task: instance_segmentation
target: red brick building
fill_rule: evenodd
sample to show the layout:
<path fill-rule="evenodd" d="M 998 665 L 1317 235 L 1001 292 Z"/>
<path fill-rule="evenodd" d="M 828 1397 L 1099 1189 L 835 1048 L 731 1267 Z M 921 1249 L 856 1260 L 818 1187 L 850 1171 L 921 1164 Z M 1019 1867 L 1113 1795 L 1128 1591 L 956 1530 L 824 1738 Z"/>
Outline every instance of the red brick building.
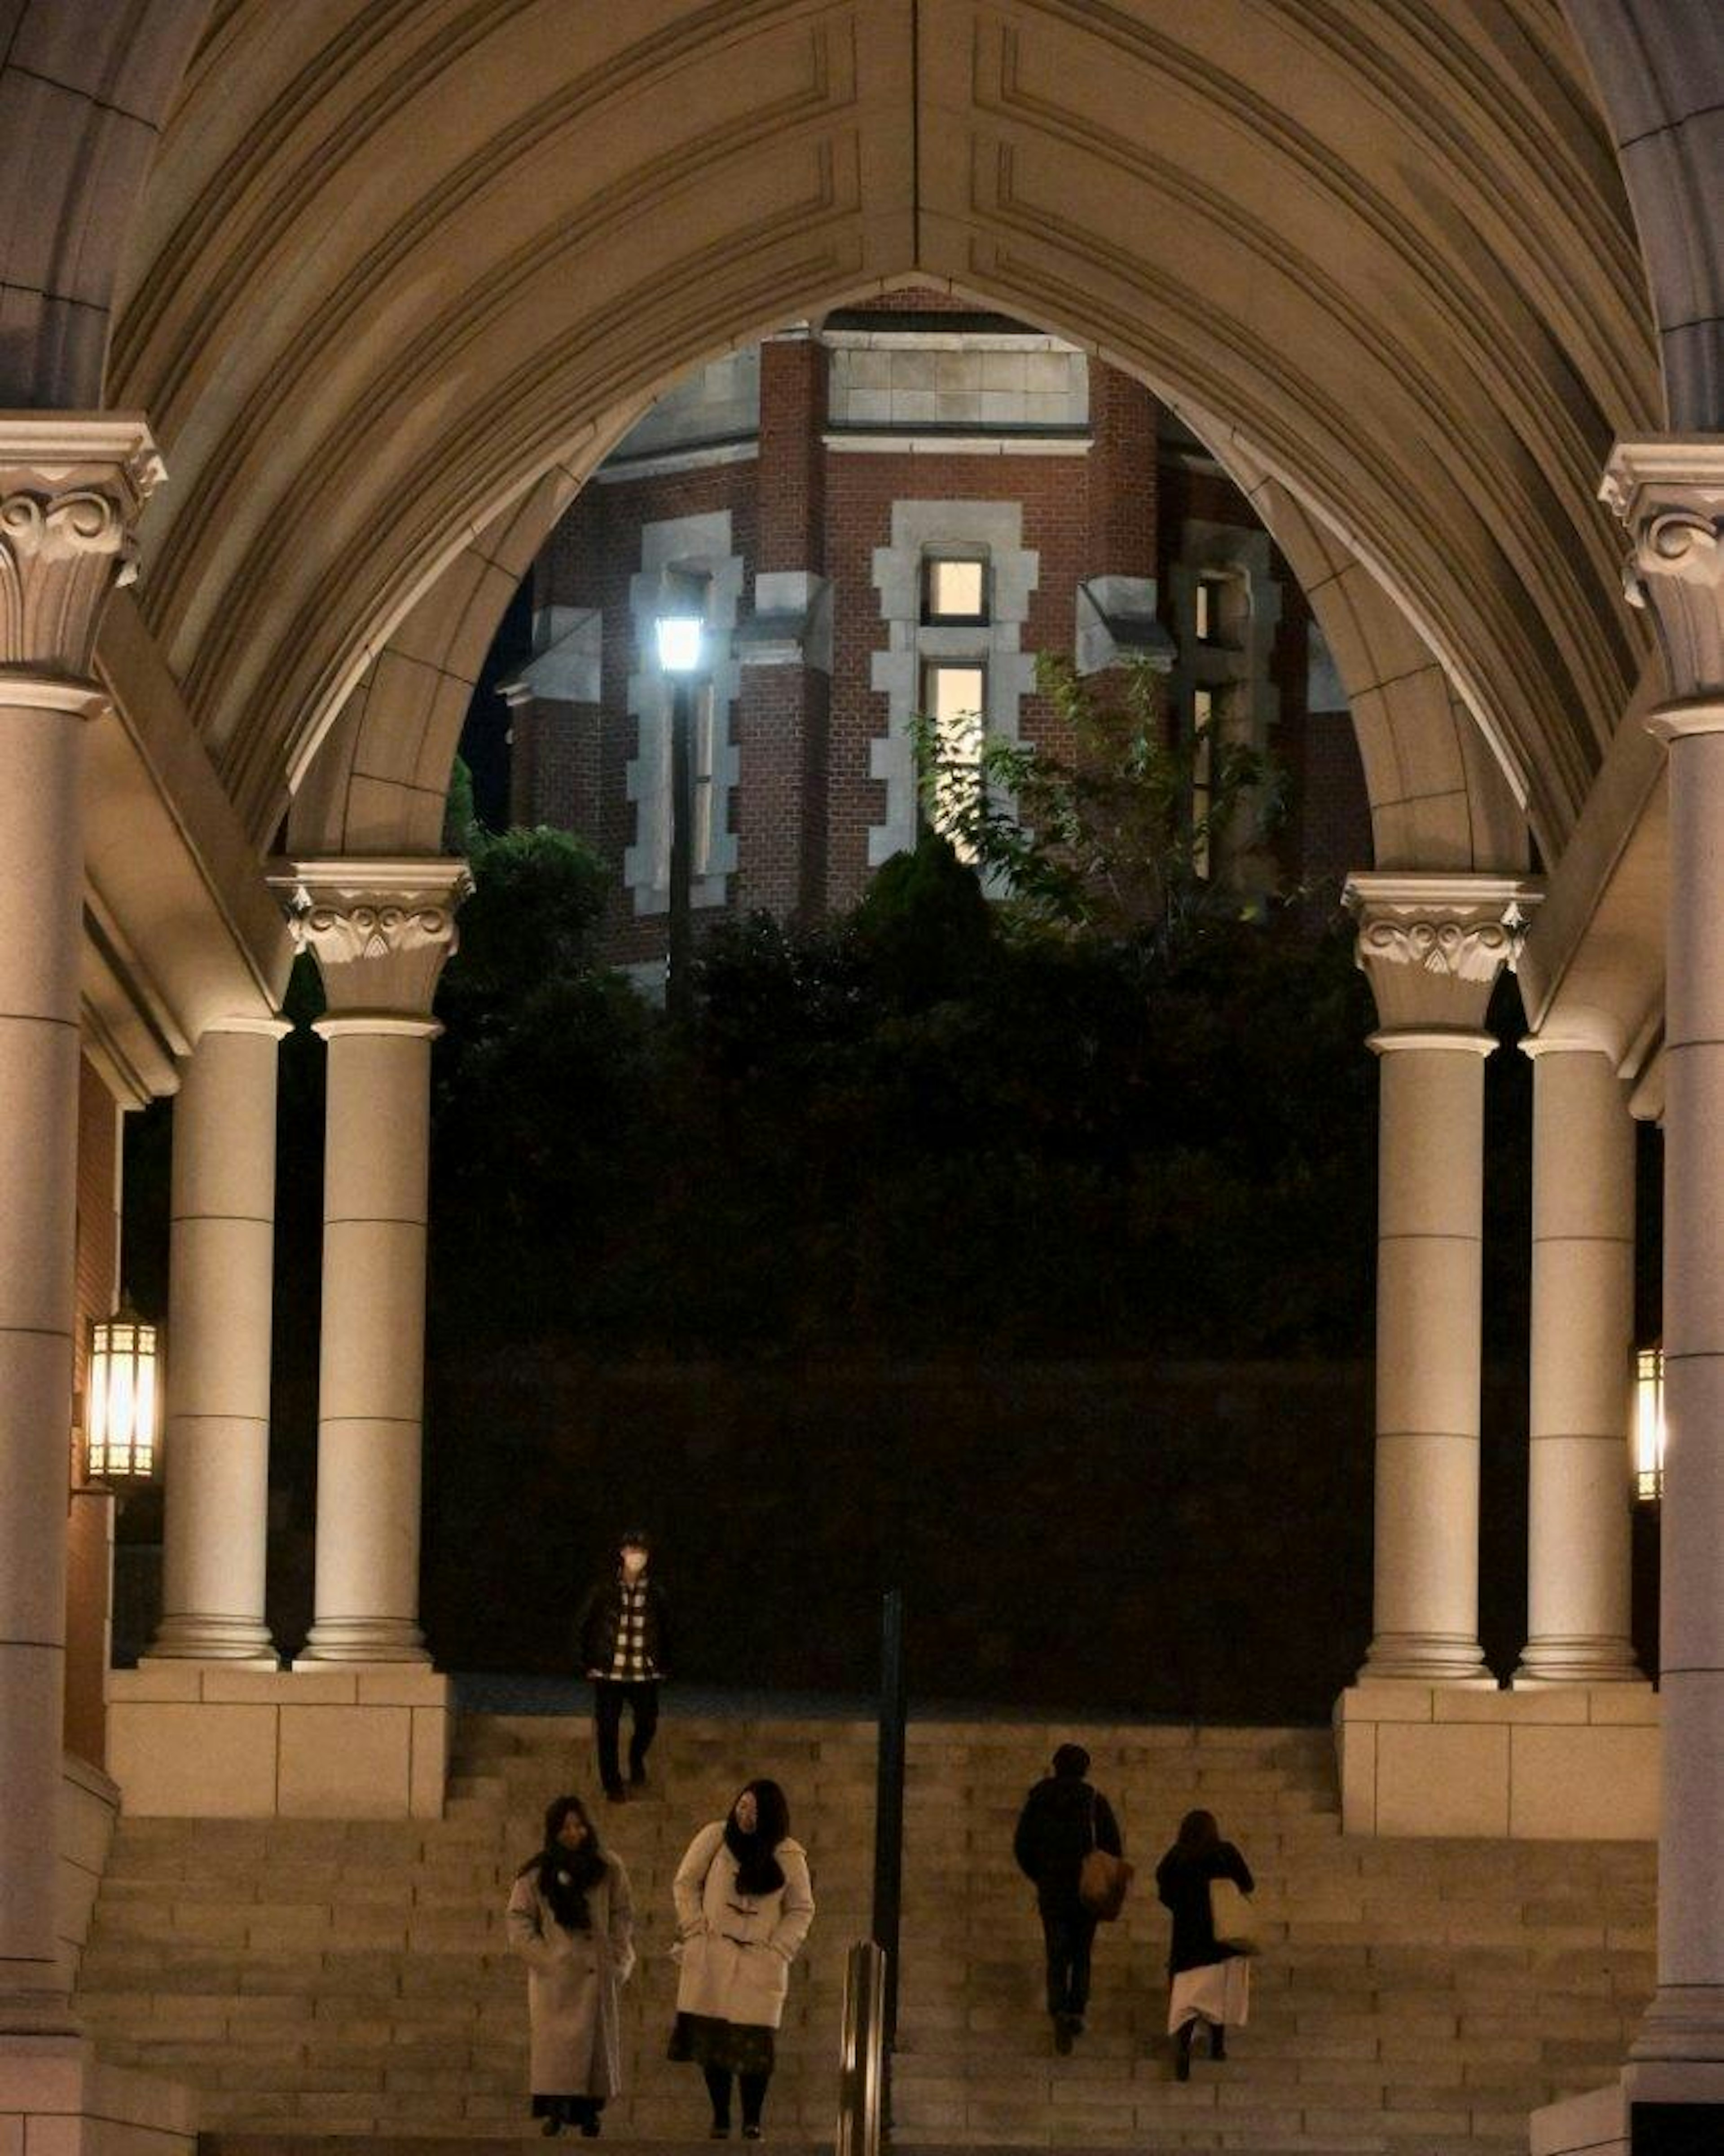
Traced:
<path fill-rule="evenodd" d="M 1142 386 L 1058 339 L 926 292 L 906 292 L 794 329 L 712 363 L 661 400 L 623 442 L 564 516 L 535 567 L 533 658 L 503 685 L 512 709 L 511 819 L 585 834 L 614 863 L 620 889 L 608 935 L 613 958 L 650 976 L 664 960 L 670 886 L 670 683 L 658 668 L 652 622 L 666 568 L 705 578 L 708 665 L 695 692 L 691 880 L 695 923 L 760 909 L 804 921 L 854 902 L 875 866 L 915 842 L 919 814 L 908 719 L 925 710 L 961 734 L 979 711 L 992 733 L 1062 751 L 1061 721 L 1034 686 L 1036 654 L 1073 651 L 1086 673 L 1147 650 L 1167 672 L 1169 724 L 1187 728 L 1207 713 L 1221 732 L 1265 747 L 1290 777 L 1291 816 L 1280 839 L 1284 870 L 1310 882 L 1370 865 L 1368 811 L 1352 727 L 1301 595 L 1248 504 L 1203 449 Z"/>

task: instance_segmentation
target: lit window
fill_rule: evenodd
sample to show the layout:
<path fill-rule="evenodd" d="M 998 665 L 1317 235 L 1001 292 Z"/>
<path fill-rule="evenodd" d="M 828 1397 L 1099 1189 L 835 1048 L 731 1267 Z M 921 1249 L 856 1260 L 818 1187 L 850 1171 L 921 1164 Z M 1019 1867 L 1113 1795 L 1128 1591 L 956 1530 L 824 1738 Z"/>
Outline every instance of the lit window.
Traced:
<path fill-rule="evenodd" d="M 936 829 L 947 832 L 961 860 L 974 860 L 976 849 L 950 825 L 979 796 L 986 695 L 986 669 L 978 663 L 930 663 L 924 670 L 924 705 L 926 716 L 932 721 L 941 770 L 932 819 Z"/>
<path fill-rule="evenodd" d="M 1211 850 L 1208 824 L 1213 808 L 1212 781 L 1216 705 L 1215 693 L 1208 688 L 1198 687 L 1193 690 L 1193 726 L 1194 744 L 1192 788 L 1192 819 L 1194 835 L 1193 865 L 1198 875 L 1207 879 L 1211 870 Z"/>
<path fill-rule="evenodd" d="M 923 620 L 926 624 L 983 625 L 988 621 L 986 563 L 981 557 L 929 556 L 924 564 Z"/>
<path fill-rule="evenodd" d="M 1212 643 L 1219 639 L 1222 630 L 1226 578 L 1212 576 L 1199 576 L 1194 593 L 1194 632 L 1198 642 Z"/>

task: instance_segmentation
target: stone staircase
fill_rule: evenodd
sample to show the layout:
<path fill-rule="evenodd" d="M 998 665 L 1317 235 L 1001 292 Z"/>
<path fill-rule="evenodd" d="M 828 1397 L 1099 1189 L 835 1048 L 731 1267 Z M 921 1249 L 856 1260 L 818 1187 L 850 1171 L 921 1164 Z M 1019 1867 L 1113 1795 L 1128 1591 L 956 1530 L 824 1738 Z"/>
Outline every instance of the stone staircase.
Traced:
<path fill-rule="evenodd" d="M 1311 2156 L 1471 2156 L 1524 2148 L 1530 2108 L 1611 2078 L 1652 1982 L 1653 1851 L 1648 1845 L 1369 1841 L 1341 1836 L 1326 1732 L 1145 1727 L 1077 1731 L 992 1722 L 912 1726 L 909 1746 L 902 1993 L 894 2109 L 897 2139 L 921 2146 L 1306 2152 Z M 526 2131 L 524 1978 L 503 1941 L 503 1902 L 550 1795 L 594 1784 L 586 1725 L 553 1717 L 464 1717 L 446 1817 L 436 1822 L 121 1820 L 82 1969 L 79 2003 L 107 2056 L 198 2084 L 218 2156 L 285 2156 L 333 2136 L 498 2139 Z M 778 2148 L 831 2141 L 844 1956 L 868 1924 L 875 1742 L 868 1724 L 670 1717 L 661 1726 L 650 1798 L 601 1817 L 635 1885 L 643 1963 L 624 1999 L 631 2092 L 607 2111 L 606 2141 L 702 2139 L 705 2102 L 695 2071 L 663 2059 L 675 1995 L 670 1880 L 690 1834 L 753 1774 L 780 1779 L 813 1866 L 819 1914 L 787 2013 L 767 2125 Z M 1146 1875 L 1186 1808 L 1207 1804 L 1254 1863 L 1270 1948 L 1255 1969 L 1253 2017 L 1221 2067 L 1198 2058 L 1188 2085 L 1174 2084 L 1163 2035 L 1165 1925 L 1147 1876 L 1099 1944 L 1090 2031 L 1070 2059 L 1054 2058 L 1039 1999 L 1039 1928 L 1008 1851 L 1015 1811 L 1057 1740 L 1081 1734 Z"/>

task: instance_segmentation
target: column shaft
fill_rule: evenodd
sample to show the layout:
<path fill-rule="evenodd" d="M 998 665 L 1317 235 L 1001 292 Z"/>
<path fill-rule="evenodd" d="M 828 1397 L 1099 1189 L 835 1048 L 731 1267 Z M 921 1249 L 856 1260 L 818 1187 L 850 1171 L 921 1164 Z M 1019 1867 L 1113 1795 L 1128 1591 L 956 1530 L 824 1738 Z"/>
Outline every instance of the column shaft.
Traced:
<path fill-rule="evenodd" d="M 430 1044 L 438 1027 L 429 1019 L 357 1015 L 321 1019 L 315 1029 L 329 1041 L 315 1619 L 304 1658 L 308 1661 L 428 1661 L 418 1626 Z"/>
<path fill-rule="evenodd" d="M 95 694 L 76 684 L 0 683 L 0 2032 L 70 2023 L 64 1987 L 57 1975 L 56 1869 L 62 1743 L 66 1542 L 71 1413 L 82 872 L 80 788 L 82 730 Z"/>
<path fill-rule="evenodd" d="M 185 1065 L 174 1111 L 171 1242 L 169 1409 L 167 1435 L 163 1615 L 151 1653 L 156 1656 L 276 1662 L 265 1614 L 278 1040 L 287 1027 L 262 1022 L 205 1032 Z"/>
<path fill-rule="evenodd" d="M 1485 1033 L 1387 1032 L 1373 1036 L 1381 1058 L 1374 1605 L 1373 1638 L 1362 1676 L 1444 1682 L 1488 1681 L 1477 1636 L 1483 1105 L 1482 1058 L 1495 1044 Z"/>
<path fill-rule="evenodd" d="M 1634 1305 L 1634 1141 L 1623 1087 L 1606 1054 L 1534 1041 L 1534 1095 L 1527 1640 L 1516 1683 L 1624 1681 L 1638 1676 L 1631 1640 L 1631 1549 L 1628 1447 Z"/>
<path fill-rule="evenodd" d="M 1724 2061 L 1724 701 L 1706 711 L 1669 713 L 1670 854 L 1665 1050 L 1665 1368 L 1668 1435 L 1662 1512 L 1661 1671 L 1664 1763 L 1659 1874 L 1659 1991 L 1634 2049 L 1638 2056 Z"/>

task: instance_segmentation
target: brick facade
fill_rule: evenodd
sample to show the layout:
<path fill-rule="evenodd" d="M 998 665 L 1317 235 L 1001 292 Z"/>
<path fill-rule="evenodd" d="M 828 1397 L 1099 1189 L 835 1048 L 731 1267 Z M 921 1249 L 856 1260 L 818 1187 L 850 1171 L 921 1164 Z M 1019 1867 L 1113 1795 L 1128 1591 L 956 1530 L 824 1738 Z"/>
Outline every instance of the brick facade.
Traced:
<path fill-rule="evenodd" d="M 1000 685 L 1023 741 L 1069 753 L 1057 716 L 1029 683 L 1034 654 L 1072 650 L 1088 579 L 1133 580 L 1177 634 L 1167 579 L 1193 524 L 1260 533 L 1243 497 L 1204 457 L 1168 446 L 1162 413 L 1142 384 L 1089 362 L 1086 409 L 1060 390 L 1079 362 L 1070 349 L 932 293 L 904 293 L 829 319 L 822 333 L 790 332 L 758 347 L 757 420 L 752 437 L 713 434 L 716 414 L 734 424 L 736 380 L 692 388 L 682 434 L 675 410 L 659 407 L 650 434 L 628 441 L 569 509 L 536 565 L 533 597 L 544 635 L 595 607 L 603 613 L 597 701 L 519 698 L 514 715 L 511 803 L 516 820 L 571 828 L 598 844 L 618 876 L 607 938 L 613 963 L 650 967 L 664 952 L 665 912 L 627 869 L 642 825 L 639 793 L 650 763 L 643 721 L 629 711 L 629 676 L 640 671 L 642 624 L 630 602 L 650 528 L 675 520 L 723 514 L 745 580 L 731 654 L 742 660 L 728 726 L 736 778 L 726 798 L 736 865 L 695 907 L 696 927 L 760 910 L 805 923 L 854 903 L 892 834 L 907 829 L 903 782 L 882 779 L 911 670 L 923 663 L 899 584 L 895 633 L 885 612 L 895 520 L 962 542 L 967 513 L 1034 560 L 1017 640 L 997 639 L 987 664 L 1011 672 Z M 1285 564 L 1269 552 L 1280 613 L 1255 711 L 1271 714 L 1265 746 L 1289 775 L 1293 806 L 1276 844 L 1284 875 L 1308 881 L 1307 849 L 1322 868 L 1369 863 L 1369 824 L 1358 761 L 1344 717 L 1306 738 L 1308 610 Z M 1054 418 L 1003 417 L 999 382 L 1024 383 L 1023 410 Z M 837 357 L 845 360 L 844 400 L 828 390 Z M 811 593 L 830 621 L 794 614 Z M 950 533 L 926 504 L 953 506 Z M 895 664 L 896 706 L 880 684 Z"/>

